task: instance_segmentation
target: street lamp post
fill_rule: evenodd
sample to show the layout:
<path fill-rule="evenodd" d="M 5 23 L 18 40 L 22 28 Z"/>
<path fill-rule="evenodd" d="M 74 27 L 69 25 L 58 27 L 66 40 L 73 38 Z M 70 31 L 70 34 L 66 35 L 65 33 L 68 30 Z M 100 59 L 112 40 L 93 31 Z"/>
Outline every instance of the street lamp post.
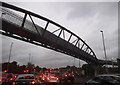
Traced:
<path fill-rule="evenodd" d="M 12 42 L 10 47 L 10 51 L 8 61 L 8 69 L 9 71 L 9 66 L 11 55 L 12 48 L 13 44 L 13 42 Z"/>
<path fill-rule="evenodd" d="M 74 59 L 73 66 L 75 66 L 75 56 Z"/>
<path fill-rule="evenodd" d="M 102 35 L 103 45 L 105 58 L 106 64 L 106 73 L 108 73 L 107 65 L 107 61 L 106 50 L 105 46 L 104 35 L 102 30 L 99 31 L 103 34 Z"/>

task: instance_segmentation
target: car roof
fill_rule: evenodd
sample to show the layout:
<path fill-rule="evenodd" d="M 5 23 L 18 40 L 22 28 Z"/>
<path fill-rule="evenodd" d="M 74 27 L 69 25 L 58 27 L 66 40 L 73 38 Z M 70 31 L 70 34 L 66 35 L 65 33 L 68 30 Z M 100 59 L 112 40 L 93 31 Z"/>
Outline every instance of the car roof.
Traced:
<path fill-rule="evenodd" d="M 20 74 L 17 76 L 34 76 L 34 74 Z"/>
<path fill-rule="evenodd" d="M 101 76 L 111 76 L 120 77 L 118 75 L 114 74 L 101 74 L 103 75 L 98 75 L 98 77 Z"/>
<path fill-rule="evenodd" d="M 34 76 L 34 74 L 19 74 L 17 78 L 16 79 L 20 78 L 21 77 L 30 76 Z"/>

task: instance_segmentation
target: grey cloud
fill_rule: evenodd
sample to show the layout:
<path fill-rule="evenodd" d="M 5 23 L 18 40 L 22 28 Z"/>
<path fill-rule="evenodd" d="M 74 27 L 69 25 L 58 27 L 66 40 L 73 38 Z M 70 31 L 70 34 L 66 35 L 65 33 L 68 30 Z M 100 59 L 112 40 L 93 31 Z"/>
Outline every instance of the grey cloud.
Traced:
<path fill-rule="evenodd" d="M 104 31 L 105 43 L 107 54 L 109 57 L 110 58 L 112 58 L 113 55 L 116 59 L 118 56 L 118 30 L 116 27 L 115 29 L 109 28 L 111 29 L 108 29 Z M 86 43 L 88 43 L 88 45 L 92 48 L 95 53 L 97 57 L 97 58 L 102 59 L 104 59 L 104 54 L 103 47 L 102 36 L 99 29 L 94 29 L 96 30 L 93 30 L 90 34 L 86 35 L 90 37 L 86 37 L 86 41 L 87 39 Z M 106 32 L 108 31 L 108 30 L 112 32 Z M 110 30 L 112 29 L 112 31 Z"/>
<path fill-rule="evenodd" d="M 75 19 L 80 18 L 84 18 L 84 19 L 95 16 L 98 12 L 99 15 L 109 16 L 113 16 L 117 13 L 114 12 L 117 10 L 117 2 L 81 2 L 77 3 L 72 3 L 69 5 L 67 6 L 72 9 L 71 10 L 68 14 L 68 17 L 66 18 L 70 19 L 74 19 L 75 17 Z"/>
<path fill-rule="evenodd" d="M 47 49 L 42 47 L 33 45 L 28 43 L 13 39 L 14 38 L 4 37 L 3 36 L 3 41 L 2 45 L 3 43 L 2 54 L 3 54 L 2 57 L 3 62 L 7 62 L 8 60 L 8 58 L 10 50 L 10 45 L 12 41 L 14 43 L 12 48 L 11 59 L 10 61 L 13 62 L 11 61 L 15 61 L 19 62 L 17 63 L 21 65 L 25 64 L 26 65 L 28 63 L 29 59 L 29 53 L 30 53 L 32 57 L 33 55 L 33 59 L 32 62 L 37 65 L 40 65 L 42 67 L 47 66 L 45 67 L 50 67 L 52 65 L 54 67 L 64 66 L 69 65 L 73 65 L 73 60 L 71 60 L 71 58 L 73 59 L 72 57 L 65 55 L 61 53 L 60 53 L 50 50 Z"/>
<path fill-rule="evenodd" d="M 74 31 L 75 34 L 80 34 L 77 36 L 83 37 L 82 39 L 86 41 L 96 54 L 99 59 L 104 59 L 103 49 L 102 44 L 102 40 L 101 35 L 99 31 L 100 27 L 105 31 L 106 43 L 107 43 L 106 47 L 108 55 L 108 56 L 112 57 L 113 56 L 117 56 L 117 39 L 117 29 L 117 20 L 117 3 L 101 3 L 93 2 L 95 3 L 90 2 L 78 3 L 80 2 L 74 3 L 68 3 L 64 2 L 66 3 L 39 3 L 20 3 L 22 4 L 14 3 L 17 7 L 17 4 L 21 7 L 27 8 L 41 15 L 42 14 L 50 18 L 54 21 L 54 20 L 58 21 L 71 28 L 68 28 L 73 31 Z M 3 57 L 2 55 L 3 61 L 7 61 L 9 53 L 10 45 L 11 42 L 14 42 L 12 56 L 11 61 L 15 60 L 19 62 L 21 64 L 27 64 L 29 56 L 28 54 L 29 54 L 30 52 L 33 57 L 33 63 L 39 65 L 43 67 L 45 66 L 50 67 L 51 65 L 55 67 L 70 65 L 73 65 L 73 57 L 62 54 L 39 46 L 33 45 L 28 43 L 13 39 L 9 38 L 4 38 L 2 43 L 3 47 L 2 52 L 3 50 Z M 34 6 L 34 7 L 31 6 L 35 5 Z"/>
<path fill-rule="evenodd" d="M 64 54 L 57 52 L 53 51 L 49 51 L 44 57 L 45 58 L 41 57 L 43 58 L 38 58 L 32 61 L 35 62 L 40 66 L 44 67 L 44 66 L 48 67 L 52 67 L 51 66 L 55 68 L 56 67 L 60 67 L 69 65 L 72 66 L 73 64 L 74 58 Z M 78 62 L 76 60 L 76 66 L 78 66 Z M 82 60 L 81 63 L 84 63 Z M 39 62 L 39 63 L 38 64 L 38 62 Z"/>

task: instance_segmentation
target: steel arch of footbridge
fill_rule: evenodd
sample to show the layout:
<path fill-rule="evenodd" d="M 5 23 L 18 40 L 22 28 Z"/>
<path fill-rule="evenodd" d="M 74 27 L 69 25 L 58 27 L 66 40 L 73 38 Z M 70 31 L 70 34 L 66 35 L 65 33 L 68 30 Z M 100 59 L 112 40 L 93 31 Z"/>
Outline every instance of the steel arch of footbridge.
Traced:
<path fill-rule="evenodd" d="M 37 14 L 31 12 L 15 6 L 2 2 L 1 1 L 2 4 L 1 9 L 2 13 L 1 17 L 2 16 L 4 15 L 6 17 L 2 17 L 0 18 L 2 22 L 2 27 L 0 32 L 4 35 L 12 37 L 18 39 L 35 44 L 41 46 L 57 51 L 74 57 L 81 59 L 87 62 L 87 63 L 102 64 L 106 63 L 102 61 L 97 59 L 95 54 L 93 50 L 78 36 L 69 30 L 53 21 L 46 18 Z M 34 22 L 33 17 L 35 17 L 39 19 L 43 20 L 47 23 L 46 24 L 44 28 L 39 26 Z M 50 32 L 46 29 L 48 28 L 49 24 L 55 25 L 58 29 L 56 29 L 52 32 Z M 22 17 L 15 13 L 9 10 L 12 10 L 10 9 L 23 13 L 24 15 L 24 17 Z M 29 29 L 25 29 L 26 27 L 26 23 L 31 24 L 32 24 L 32 31 L 28 28 Z M 65 38 L 65 32 L 69 33 L 70 35 L 66 40 Z M 75 40 L 71 42 L 72 37 L 75 37 Z M 59 31 L 58 35 L 55 35 L 55 32 L 57 32 Z M 28 15 L 30 18 L 30 20 L 27 20 Z M 20 24 L 16 24 L 17 22 L 21 22 Z M 63 37 L 60 36 L 63 34 Z M 16 21 L 14 21 L 15 18 Z M 33 30 L 34 27 L 34 32 Z M 11 19 L 8 19 L 9 18 Z M 13 19 L 13 22 L 12 20 Z"/>

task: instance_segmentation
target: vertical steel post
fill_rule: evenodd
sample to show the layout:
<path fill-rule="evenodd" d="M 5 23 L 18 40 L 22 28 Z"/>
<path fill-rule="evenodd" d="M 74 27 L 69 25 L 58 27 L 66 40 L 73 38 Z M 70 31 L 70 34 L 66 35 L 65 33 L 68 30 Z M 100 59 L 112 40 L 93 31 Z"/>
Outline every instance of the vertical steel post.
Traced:
<path fill-rule="evenodd" d="M 9 66 L 11 55 L 13 43 L 12 41 L 10 48 L 10 51 L 8 61 L 8 72 L 9 70 Z"/>
<path fill-rule="evenodd" d="M 107 64 L 107 60 L 106 51 L 105 44 L 103 31 L 101 30 L 100 32 L 102 33 L 102 37 L 103 43 L 104 52 L 106 64 L 106 73 L 108 73 Z"/>
<path fill-rule="evenodd" d="M 68 42 L 69 42 L 72 36 L 72 34 L 71 34 L 68 40 Z"/>
<path fill-rule="evenodd" d="M 43 38 L 46 31 L 49 24 L 49 23 L 48 21 L 45 27 L 44 31 L 42 35 Z"/>
<path fill-rule="evenodd" d="M 25 13 L 23 20 L 21 27 L 24 27 L 24 25 L 27 15 L 27 13 Z"/>

